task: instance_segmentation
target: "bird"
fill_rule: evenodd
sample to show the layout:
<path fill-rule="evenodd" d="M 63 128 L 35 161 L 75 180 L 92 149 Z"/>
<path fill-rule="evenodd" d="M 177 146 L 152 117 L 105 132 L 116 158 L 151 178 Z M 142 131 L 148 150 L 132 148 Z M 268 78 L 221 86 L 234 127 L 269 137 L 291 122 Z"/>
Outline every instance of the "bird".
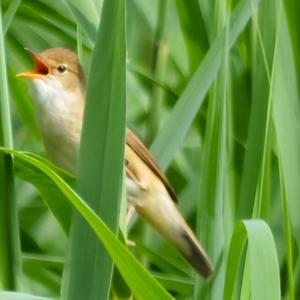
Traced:
<path fill-rule="evenodd" d="M 47 49 L 39 53 L 28 50 L 35 64 L 35 70 L 19 73 L 15 76 L 30 79 L 30 85 L 29 92 L 36 108 L 37 122 L 39 126 L 44 144 L 50 160 L 57 165 L 75 174 L 77 157 L 79 149 L 85 99 L 85 76 L 81 65 L 75 52 L 65 48 L 56 47 Z M 141 218 L 148 222 L 163 236 L 172 243 L 199 274 L 206 278 L 210 277 L 213 272 L 213 267 L 207 254 L 176 206 L 178 199 L 166 176 L 156 162 L 146 147 L 141 141 L 130 129 L 126 128 L 125 159 L 124 159 L 126 174 L 126 192 L 128 204 L 134 207 Z"/>

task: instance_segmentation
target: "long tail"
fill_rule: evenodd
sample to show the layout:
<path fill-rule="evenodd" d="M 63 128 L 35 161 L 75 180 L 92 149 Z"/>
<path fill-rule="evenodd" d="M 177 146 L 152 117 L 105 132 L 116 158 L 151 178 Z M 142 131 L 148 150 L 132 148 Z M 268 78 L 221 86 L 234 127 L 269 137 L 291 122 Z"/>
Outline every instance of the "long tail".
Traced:
<path fill-rule="evenodd" d="M 157 202 L 153 210 L 153 205 L 149 206 L 136 207 L 137 211 L 142 218 L 151 223 L 154 228 L 170 241 L 174 244 L 174 245 L 182 254 L 196 271 L 205 278 L 209 277 L 213 272 L 213 267 L 206 253 L 181 215 L 173 202 L 168 199 L 168 202 L 162 201 Z"/>

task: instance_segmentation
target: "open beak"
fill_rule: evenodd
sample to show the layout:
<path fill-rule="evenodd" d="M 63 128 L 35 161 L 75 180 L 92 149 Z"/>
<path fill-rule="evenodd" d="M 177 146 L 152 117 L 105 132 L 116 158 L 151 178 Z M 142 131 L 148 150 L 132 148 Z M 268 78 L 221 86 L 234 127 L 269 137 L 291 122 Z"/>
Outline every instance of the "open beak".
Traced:
<path fill-rule="evenodd" d="M 35 70 L 31 71 L 27 71 L 16 74 L 17 77 L 22 77 L 34 79 L 35 78 L 42 78 L 50 74 L 50 69 L 48 65 L 43 61 L 42 60 L 39 56 L 29 49 L 25 48 L 25 50 L 29 52 L 31 55 L 35 63 Z"/>

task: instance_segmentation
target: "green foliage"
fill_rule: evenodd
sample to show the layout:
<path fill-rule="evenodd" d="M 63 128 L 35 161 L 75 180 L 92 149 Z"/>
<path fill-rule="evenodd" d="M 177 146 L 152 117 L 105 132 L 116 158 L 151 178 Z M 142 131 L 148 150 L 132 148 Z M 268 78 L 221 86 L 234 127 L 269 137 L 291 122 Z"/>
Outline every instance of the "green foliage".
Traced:
<path fill-rule="evenodd" d="M 250 294 L 248 297 L 255 299 L 280 299 L 280 285 L 278 264 L 275 245 L 272 234 L 268 226 L 264 221 L 258 220 L 249 220 L 236 224 L 228 254 L 227 268 L 224 295 L 224 299 L 232 299 L 232 296 L 237 278 L 239 264 L 247 241 L 248 241 L 247 258 L 247 262 L 249 265 L 248 271 L 250 272 Z M 267 286 L 270 288 L 265 288 Z"/>
<path fill-rule="evenodd" d="M 15 159 L 26 162 L 43 172 L 46 176 L 50 178 L 66 197 L 66 198 L 86 221 L 96 234 L 98 238 L 102 243 L 104 247 L 114 261 L 120 272 L 136 296 L 142 299 L 172 299 L 149 274 L 137 261 L 134 257 L 118 239 L 108 227 L 97 215 L 62 178 L 41 160 L 36 157 L 32 157 L 17 151 L 9 150 L 4 148 L 0 148 L 1 152 L 15 155 Z"/>
<path fill-rule="evenodd" d="M 49 298 L 35 296 L 31 294 L 20 293 L 10 292 L 0 292 L 0 299 L 3 300 L 53 300 Z"/>
<path fill-rule="evenodd" d="M 20 285 L 21 263 L 20 255 L 21 256 L 20 248 L 18 215 L 16 201 L 14 195 L 14 179 L 12 157 L 1 153 L 0 156 L 0 238 L 2 241 L 0 245 L 0 263 L 1 267 L 0 276 L 0 290 L 11 289 L 18 289 Z M 13 148 L 10 108 L 6 62 L 4 40 L 4 34 L 2 24 L 2 10 L 0 6 L 0 92 L 0 146 L 4 146 L 9 148 Z"/>
<path fill-rule="evenodd" d="M 104 1 L 100 24 L 96 39 L 87 86 L 85 111 L 80 150 L 77 187 L 78 192 L 112 230 L 117 234 L 119 225 L 119 214 L 122 191 L 122 185 L 124 158 L 126 99 L 125 74 L 126 70 L 125 59 L 125 9 L 123 1 Z M 109 297 L 113 267 L 113 263 L 106 251 L 98 242 L 97 238 L 80 216 L 76 214 L 72 225 L 70 251 L 68 263 L 70 267 L 66 272 L 66 279 L 63 286 L 63 299 L 75 300 L 86 299 L 92 300 L 98 298 L 105 299 Z M 95 249 L 95 255 L 87 255 L 87 249 Z M 101 281 L 91 280 L 91 278 L 101 278 Z M 82 240 L 87 241 L 82 248 Z M 81 285 L 87 287 L 82 290 Z"/>
<path fill-rule="evenodd" d="M 159 0 L 151 1 L 132 0 L 116 1 L 88 0 L 84 1 L 2 0 L 0 24 L 0 138 L 1 146 L 0 161 L 0 299 L 118 299 L 217 299 L 300 299 L 299 221 L 300 139 L 299 77 L 300 73 L 299 38 L 299 5 L 296 0 L 178 1 Z M 87 80 L 87 100 L 77 182 L 72 176 L 47 161 L 34 116 L 34 106 L 27 92 L 28 83 L 15 77 L 15 73 L 31 68 L 33 64 L 23 48 L 28 47 L 36 51 L 56 46 L 77 49 L 86 74 L 91 74 Z M 137 246 L 128 247 L 118 229 L 124 225 L 120 219 L 122 184 L 125 116 L 130 127 L 147 143 L 158 162 L 167 174 L 180 200 L 180 209 L 212 258 L 215 270 L 213 277 L 206 281 L 196 275 L 175 249 L 153 231 L 144 228 L 138 218 L 128 229 L 128 239 L 135 241 Z M 89 236 L 91 244 L 81 245 L 82 236 Z"/>

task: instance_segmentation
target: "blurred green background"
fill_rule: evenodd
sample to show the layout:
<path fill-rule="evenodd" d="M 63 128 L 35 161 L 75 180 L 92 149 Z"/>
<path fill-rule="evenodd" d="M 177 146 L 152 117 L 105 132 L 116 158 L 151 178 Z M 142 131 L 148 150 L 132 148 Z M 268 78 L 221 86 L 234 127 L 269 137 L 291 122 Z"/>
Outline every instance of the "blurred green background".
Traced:
<path fill-rule="evenodd" d="M 212 259 L 215 267 L 214 276 L 208 281 L 199 278 L 174 248 L 137 218 L 128 230 L 129 239 L 136 241 L 136 246 L 129 249 L 174 298 L 182 299 L 300 299 L 300 262 L 299 257 L 300 235 L 300 114 L 298 89 L 300 67 L 299 2 L 295 0 L 226 1 L 184 0 L 126 0 L 126 72 L 127 126 L 133 130 L 149 148 L 166 173 L 180 200 L 179 207 Z M 87 75 L 89 71 L 96 33 L 103 3 L 99 0 L 79 1 L 1 0 L 2 24 L 8 77 L 14 149 L 46 156 L 34 115 L 34 105 L 28 94 L 28 81 L 14 77 L 17 72 L 33 68 L 33 63 L 23 47 L 39 52 L 50 47 L 64 47 L 77 51 Z M 68 239 L 61 225 L 41 198 L 41 194 L 28 181 L 44 187 L 42 194 L 54 199 L 59 194 L 16 162 L 14 166 L 17 177 L 14 190 L 17 201 L 21 241 L 23 273 L 20 286 L 16 290 L 53 299 L 59 298 Z M 110 296 L 114 299 L 134 299 L 119 274 L 115 271 Z M 24 293 L 0 294 L 0 299 L 27 299 Z M 53 169 L 73 184 L 73 178 L 59 170 Z"/>

